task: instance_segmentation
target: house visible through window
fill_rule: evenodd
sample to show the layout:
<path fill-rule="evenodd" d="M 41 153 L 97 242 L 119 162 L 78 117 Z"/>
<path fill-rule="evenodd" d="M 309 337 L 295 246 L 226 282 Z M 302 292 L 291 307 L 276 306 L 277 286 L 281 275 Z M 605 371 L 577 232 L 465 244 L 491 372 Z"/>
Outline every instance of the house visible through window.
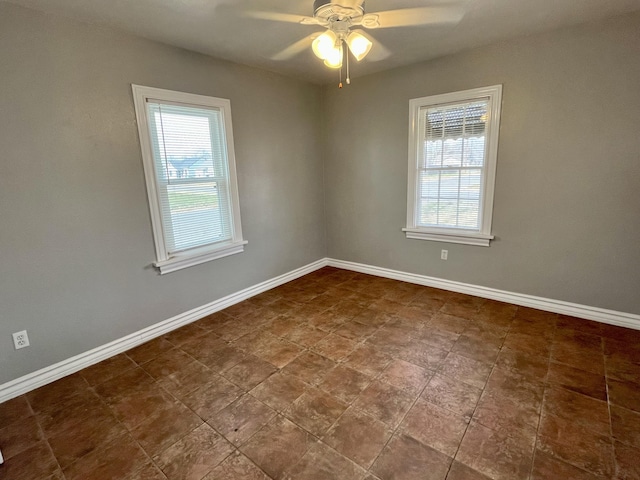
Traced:
<path fill-rule="evenodd" d="M 410 100 L 410 145 L 407 226 L 404 230 L 408 238 L 412 238 L 479 245 L 489 245 L 491 238 L 491 222 L 499 124 L 501 86 L 490 87 Z"/>
<path fill-rule="evenodd" d="M 231 125 L 230 104 L 227 100 L 133 85 L 133 89 L 155 240 L 157 259 L 155 264 L 163 274 L 242 251 L 245 243 L 242 238 Z"/>

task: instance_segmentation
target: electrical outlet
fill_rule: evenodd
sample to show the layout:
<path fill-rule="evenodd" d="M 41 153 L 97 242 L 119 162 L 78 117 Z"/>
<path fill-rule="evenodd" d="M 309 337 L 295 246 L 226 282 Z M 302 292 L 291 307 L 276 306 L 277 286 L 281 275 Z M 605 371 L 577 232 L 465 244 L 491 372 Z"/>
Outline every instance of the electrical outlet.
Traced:
<path fill-rule="evenodd" d="M 24 330 L 19 332 L 13 333 L 13 336 L 14 346 L 16 350 L 30 346 L 28 335 L 26 330 Z"/>
<path fill-rule="evenodd" d="M 445 249 L 441 250 L 441 260 L 447 260 L 448 258 L 448 250 L 443 250 Z"/>

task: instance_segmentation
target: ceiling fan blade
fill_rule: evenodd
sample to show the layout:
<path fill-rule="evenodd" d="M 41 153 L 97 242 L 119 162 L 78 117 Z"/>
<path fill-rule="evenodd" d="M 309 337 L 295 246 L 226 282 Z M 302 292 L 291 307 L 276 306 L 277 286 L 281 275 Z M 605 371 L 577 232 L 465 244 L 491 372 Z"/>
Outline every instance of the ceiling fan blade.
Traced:
<path fill-rule="evenodd" d="M 378 12 L 365 15 L 360 22 L 363 27 L 372 29 L 377 28 L 387 28 L 433 24 L 458 23 L 463 18 L 465 11 L 459 7 L 419 7 Z"/>
<path fill-rule="evenodd" d="M 353 29 L 352 31 L 356 32 L 366 37 L 373 44 L 371 50 L 365 58 L 369 61 L 375 62 L 383 60 L 387 58 L 391 55 L 391 51 L 387 48 L 371 35 L 365 31 L 361 29 Z"/>
<path fill-rule="evenodd" d="M 342 6 L 355 8 L 360 7 L 361 7 L 364 2 L 364 0 L 341 0 L 340 3 Z"/>
<path fill-rule="evenodd" d="M 310 48 L 313 41 L 320 33 L 316 32 L 294 43 L 271 57 L 272 60 L 281 61 L 287 60 L 301 53 L 306 49 Z"/>
<path fill-rule="evenodd" d="M 316 25 L 320 23 L 315 18 L 306 16 L 274 12 L 260 11 L 256 11 L 250 10 L 243 13 L 247 17 L 258 19 L 291 23 L 296 23 L 306 25 Z"/>

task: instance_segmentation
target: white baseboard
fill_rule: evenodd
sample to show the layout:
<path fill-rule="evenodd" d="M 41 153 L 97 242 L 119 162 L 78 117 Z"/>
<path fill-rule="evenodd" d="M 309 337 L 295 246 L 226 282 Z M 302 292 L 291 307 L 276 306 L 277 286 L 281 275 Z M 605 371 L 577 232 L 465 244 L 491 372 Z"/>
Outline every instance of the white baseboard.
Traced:
<path fill-rule="evenodd" d="M 274 278 L 260 283 L 168 319 L 106 344 L 21 377 L 4 384 L 0 385 L 0 403 L 28 392 L 130 349 L 185 325 L 271 289 L 305 275 L 326 266 L 327 262 L 325 258 Z"/>
<path fill-rule="evenodd" d="M 640 315 L 611 310 L 546 298 L 512 292 L 417 274 L 410 273 L 379 267 L 329 258 L 326 265 L 348 270 L 407 282 L 500 301 L 547 311 L 629 328 L 640 330 Z"/>
<path fill-rule="evenodd" d="M 326 266 L 330 266 L 358 272 L 500 301 L 629 328 L 640 330 L 640 315 L 622 312 L 507 291 L 384 268 L 329 258 L 324 258 L 292 271 L 173 317 L 106 344 L 21 377 L 0 385 L 0 403 L 23 394 L 132 348 L 199 319 Z"/>

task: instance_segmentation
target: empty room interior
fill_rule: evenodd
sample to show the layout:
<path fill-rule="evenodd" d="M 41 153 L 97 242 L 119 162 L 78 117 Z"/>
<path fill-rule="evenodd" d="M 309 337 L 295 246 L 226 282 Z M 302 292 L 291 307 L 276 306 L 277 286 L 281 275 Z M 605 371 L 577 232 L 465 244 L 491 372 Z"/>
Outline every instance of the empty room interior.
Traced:
<path fill-rule="evenodd" d="M 107 2 L 96 0 L 0 0 L 0 479 L 7 480 L 489 480 L 640 480 L 640 0 L 336 0 L 147 0 Z"/>

